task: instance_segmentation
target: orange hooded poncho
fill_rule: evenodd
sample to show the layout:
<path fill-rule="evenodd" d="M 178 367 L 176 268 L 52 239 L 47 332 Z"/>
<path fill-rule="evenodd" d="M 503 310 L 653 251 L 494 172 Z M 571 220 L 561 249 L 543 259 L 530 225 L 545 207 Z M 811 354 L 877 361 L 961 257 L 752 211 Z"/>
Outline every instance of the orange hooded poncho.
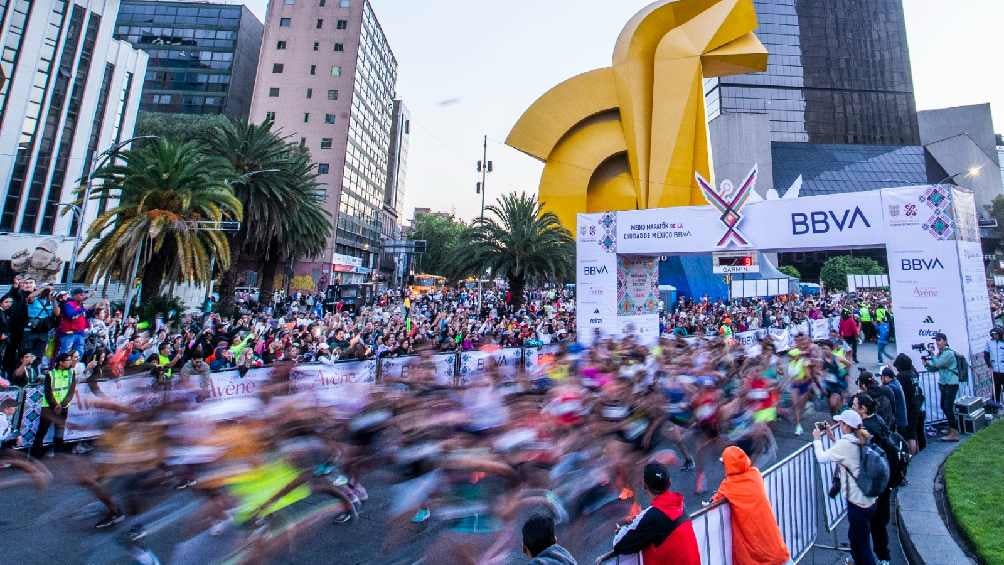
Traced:
<path fill-rule="evenodd" d="M 739 447 L 731 446 L 724 450 L 722 458 L 726 475 L 713 499 L 714 503 L 726 499 L 731 508 L 733 563 L 737 565 L 780 565 L 790 561 L 790 554 L 785 544 L 766 493 L 762 477 L 758 469 L 753 467 L 747 455 Z"/>

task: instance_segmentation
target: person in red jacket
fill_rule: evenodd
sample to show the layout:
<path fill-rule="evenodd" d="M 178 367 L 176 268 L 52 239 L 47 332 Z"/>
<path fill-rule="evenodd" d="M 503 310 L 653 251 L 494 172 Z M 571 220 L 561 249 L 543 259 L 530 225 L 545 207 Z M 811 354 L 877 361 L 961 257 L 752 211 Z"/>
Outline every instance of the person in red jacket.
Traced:
<path fill-rule="evenodd" d="M 670 478 L 667 467 L 658 463 L 648 463 L 644 470 L 645 489 L 653 497 L 652 505 L 639 513 L 632 523 L 619 529 L 615 537 L 613 550 L 598 560 L 600 562 L 616 555 L 642 554 L 642 562 L 646 565 L 702 565 L 696 537 L 690 518 L 686 513 L 683 495 L 669 490 Z"/>
<path fill-rule="evenodd" d="M 728 501 L 731 511 L 732 535 L 732 553 L 734 565 L 781 565 L 790 562 L 790 554 L 785 544 L 767 495 L 761 473 L 752 464 L 746 453 L 736 446 L 730 446 L 725 449 L 722 456 L 726 476 L 713 498 L 712 502 Z"/>

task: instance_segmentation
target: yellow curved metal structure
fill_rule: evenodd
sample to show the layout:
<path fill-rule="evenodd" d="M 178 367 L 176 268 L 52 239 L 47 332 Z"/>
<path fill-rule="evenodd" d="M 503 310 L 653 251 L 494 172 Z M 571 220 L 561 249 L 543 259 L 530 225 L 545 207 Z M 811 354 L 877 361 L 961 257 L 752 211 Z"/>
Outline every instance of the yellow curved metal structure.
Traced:
<path fill-rule="evenodd" d="M 507 144 L 546 163 L 538 194 L 545 210 L 555 213 L 574 234 L 575 214 L 582 212 L 666 207 L 706 203 L 693 173 L 713 181 L 703 87 L 703 78 L 766 71 L 767 51 L 754 34 L 757 22 L 752 0 L 660 0 L 644 8 L 630 20 L 618 38 L 611 67 L 594 70 L 565 81 L 541 96 L 520 118 L 508 136 Z"/>

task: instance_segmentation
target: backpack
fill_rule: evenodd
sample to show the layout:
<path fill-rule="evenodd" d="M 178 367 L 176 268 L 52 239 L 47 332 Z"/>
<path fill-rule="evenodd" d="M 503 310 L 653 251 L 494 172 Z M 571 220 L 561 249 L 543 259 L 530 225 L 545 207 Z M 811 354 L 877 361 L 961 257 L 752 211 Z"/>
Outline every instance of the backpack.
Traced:
<path fill-rule="evenodd" d="M 961 355 L 953 350 L 955 357 L 957 366 L 956 368 L 956 372 L 958 376 L 959 382 L 964 383 L 969 381 L 969 365 L 968 360 L 965 356 Z"/>
<path fill-rule="evenodd" d="M 858 476 L 851 475 L 864 496 L 869 497 L 878 497 L 886 490 L 890 481 L 890 471 L 889 462 L 884 452 L 873 444 L 859 444 L 859 455 L 860 467 Z"/>
<path fill-rule="evenodd" d="M 907 441 L 897 432 L 883 425 L 882 433 L 874 438 L 874 444 L 884 452 L 889 466 L 889 479 L 888 488 L 894 488 L 900 486 L 905 482 L 908 466 L 912 457 Z"/>

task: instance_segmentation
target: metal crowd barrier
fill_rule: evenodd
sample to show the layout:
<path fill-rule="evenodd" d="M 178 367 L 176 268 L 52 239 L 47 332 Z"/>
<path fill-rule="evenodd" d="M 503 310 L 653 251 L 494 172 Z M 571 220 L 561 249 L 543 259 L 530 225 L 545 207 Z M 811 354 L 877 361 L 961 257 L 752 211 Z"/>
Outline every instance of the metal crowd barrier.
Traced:
<path fill-rule="evenodd" d="M 919 372 L 918 384 L 925 397 L 925 424 L 939 423 L 947 420 L 941 407 L 941 391 L 938 383 L 939 377 L 938 372 Z M 988 400 L 993 398 L 992 389 L 992 377 L 973 370 L 970 379 L 964 383 L 960 383 L 957 398 L 965 396 L 978 396 Z"/>

